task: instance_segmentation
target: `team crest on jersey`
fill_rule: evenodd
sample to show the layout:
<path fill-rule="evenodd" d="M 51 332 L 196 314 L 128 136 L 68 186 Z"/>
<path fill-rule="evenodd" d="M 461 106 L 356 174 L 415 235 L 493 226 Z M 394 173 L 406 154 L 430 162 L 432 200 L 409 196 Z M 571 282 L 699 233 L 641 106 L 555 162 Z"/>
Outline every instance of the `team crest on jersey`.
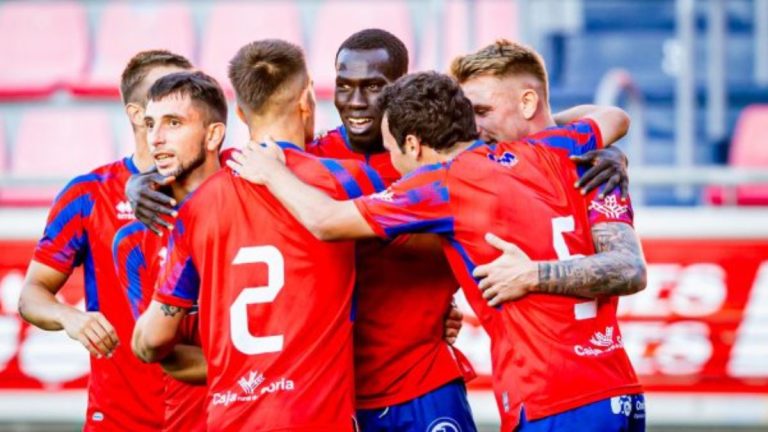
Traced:
<path fill-rule="evenodd" d="M 118 220 L 131 220 L 135 219 L 134 213 L 129 201 L 121 201 L 116 205 L 117 215 Z"/>
<path fill-rule="evenodd" d="M 374 194 L 370 195 L 370 198 L 382 201 L 391 203 L 394 199 L 394 192 L 389 188 L 387 189 Z"/>
<path fill-rule="evenodd" d="M 447 417 L 440 417 L 432 422 L 427 428 L 427 432 L 461 432 L 462 430 L 460 426 L 457 421 L 451 418 Z"/>
<path fill-rule="evenodd" d="M 490 153 L 487 155 L 489 159 L 499 164 L 504 167 L 510 168 L 514 166 L 518 163 L 518 159 L 513 153 L 509 152 L 505 152 L 500 155 L 497 155 L 493 153 Z"/>
<path fill-rule="evenodd" d="M 164 246 L 158 251 L 159 265 L 160 267 L 164 267 L 167 257 L 168 248 Z"/>
<path fill-rule="evenodd" d="M 628 212 L 628 205 L 622 205 L 618 203 L 615 195 L 610 195 L 603 200 L 596 199 L 592 201 L 589 207 L 589 210 L 593 210 L 606 216 L 606 217 L 616 219 Z"/>

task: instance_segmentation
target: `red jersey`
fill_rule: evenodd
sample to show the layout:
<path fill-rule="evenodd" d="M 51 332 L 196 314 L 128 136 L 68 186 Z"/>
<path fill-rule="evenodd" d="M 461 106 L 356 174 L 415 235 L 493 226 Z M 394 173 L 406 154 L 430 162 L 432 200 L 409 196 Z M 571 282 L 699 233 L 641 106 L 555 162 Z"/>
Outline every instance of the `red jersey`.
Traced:
<path fill-rule="evenodd" d="M 158 365 L 145 365 L 133 355 L 130 345 L 134 324 L 126 298 L 117 281 L 111 250 L 111 240 L 118 229 L 134 218 L 130 205 L 125 199 L 124 189 L 127 178 L 139 172 L 129 157 L 73 179 L 56 198 L 50 211 L 44 233 L 35 250 L 33 259 L 68 275 L 76 267 L 83 264 L 86 307 L 87 311 L 100 311 L 114 327 L 120 342 L 111 358 L 90 357 L 91 371 L 89 382 L 87 415 L 84 430 L 110 430 L 155 431 L 161 427 L 163 418 L 162 397 L 163 389 L 162 372 Z"/>
<path fill-rule="evenodd" d="M 137 318 L 146 309 L 152 296 L 161 265 L 165 261 L 167 250 L 166 246 L 167 230 L 165 238 L 155 234 L 139 221 L 135 221 L 124 226 L 116 233 L 113 243 L 113 254 L 119 283 L 127 297 L 133 317 Z M 206 423 L 206 402 L 207 388 L 203 385 L 191 385 L 178 381 L 166 374 L 164 378 L 165 387 L 164 398 L 165 413 L 163 427 L 164 431 L 205 431 Z M 196 312 L 186 316 L 182 324 L 180 343 L 200 346 Z"/>
<path fill-rule="evenodd" d="M 354 341 L 357 407 L 361 409 L 373 409 L 402 403 L 423 395 L 455 379 L 475 376 L 471 366 L 462 354 L 444 341 L 444 318 L 458 285 L 441 250 L 439 238 L 433 235 L 419 235 L 399 238 L 391 242 L 373 240 L 357 242 L 357 267 L 356 299 L 358 310 L 354 327 Z M 348 143 L 345 128 L 341 126 L 317 139 L 306 148 L 308 152 L 324 157 L 362 161 L 379 173 L 384 181 L 377 189 L 382 189 L 401 177 L 393 166 L 388 152 L 369 154 L 355 153 Z"/>
<path fill-rule="evenodd" d="M 589 222 L 618 221 L 631 223 L 631 207 L 617 204 L 614 194 L 602 202 L 594 201 L 590 204 L 572 187 L 578 177 L 568 157 L 600 147 L 600 134 L 592 121 L 582 121 L 560 128 L 549 129 L 521 141 L 489 145 L 479 141 L 448 163 L 422 167 L 393 185 L 388 191 L 356 200 L 356 205 L 378 235 L 389 238 L 408 232 L 431 232 L 443 235 L 446 254 L 468 300 L 490 337 L 495 392 L 502 416 L 503 430 L 512 430 L 516 425 L 523 406 L 529 419 L 538 419 L 609 397 L 642 391 L 624 349 L 616 318 L 617 297 L 594 300 L 543 294 L 534 294 L 492 309 L 483 298 L 472 273 L 476 263 L 487 263 L 498 257 L 500 252 L 483 240 L 488 231 L 516 244 L 534 260 L 566 259 L 594 253 Z"/>
<path fill-rule="evenodd" d="M 182 205 L 169 244 L 168 257 L 153 297 L 160 302 L 187 308 L 198 302 L 202 345 L 208 364 L 209 405 L 208 410 L 208 430 L 283 430 L 340 431 L 352 429 L 354 410 L 354 384 L 352 342 L 352 293 L 354 282 L 354 242 L 320 242 L 297 221 L 264 187 L 251 184 L 225 169 L 206 180 Z M 323 190 L 339 200 L 374 192 L 373 181 L 359 163 L 316 158 L 287 143 L 283 143 L 287 164 L 302 180 Z"/>

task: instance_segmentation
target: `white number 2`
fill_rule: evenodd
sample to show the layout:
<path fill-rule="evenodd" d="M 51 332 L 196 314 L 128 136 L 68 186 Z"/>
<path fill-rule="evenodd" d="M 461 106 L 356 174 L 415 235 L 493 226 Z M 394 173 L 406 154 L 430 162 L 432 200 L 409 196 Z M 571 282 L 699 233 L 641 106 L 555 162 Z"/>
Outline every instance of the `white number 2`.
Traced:
<path fill-rule="evenodd" d="M 565 241 L 564 233 L 575 231 L 575 221 L 573 216 L 553 218 L 551 222 L 553 231 L 553 246 L 559 260 L 570 260 L 576 258 L 585 256 L 581 254 L 571 254 Z M 576 303 L 574 306 L 574 317 L 578 320 L 588 319 L 596 317 L 597 313 L 597 302 L 593 300 L 591 301 Z"/>
<path fill-rule="evenodd" d="M 247 308 L 248 304 L 268 303 L 273 302 L 284 284 L 284 259 L 279 250 L 273 246 L 266 246 L 244 247 L 239 249 L 233 261 L 233 265 L 260 263 L 265 263 L 268 270 L 267 286 L 247 287 L 243 289 L 230 307 L 230 333 L 233 344 L 242 353 L 250 355 L 278 352 L 283 348 L 284 337 L 280 335 L 264 336 L 258 337 L 251 334 L 248 328 L 248 319 Z"/>

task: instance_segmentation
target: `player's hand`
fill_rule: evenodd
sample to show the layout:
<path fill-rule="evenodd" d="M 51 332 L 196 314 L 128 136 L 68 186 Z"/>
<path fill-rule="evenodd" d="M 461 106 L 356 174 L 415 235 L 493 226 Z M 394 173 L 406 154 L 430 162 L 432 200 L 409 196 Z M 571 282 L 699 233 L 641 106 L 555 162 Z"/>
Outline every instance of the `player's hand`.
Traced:
<path fill-rule="evenodd" d="M 628 193 L 629 180 L 627 171 L 628 165 L 628 160 L 625 154 L 616 146 L 613 146 L 602 149 L 590 151 L 580 156 L 571 156 L 571 160 L 579 164 L 591 165 L 591 168 L 583 174 L 574 186 L 581 189 L 582 194 L 586 194 L 597 187 L 604 185 L 600 193 L 599 198 L 603 198 L 618 186 L 620 187 L 622 201 L 627 199 Z"/>
<path fill-rule="evenodd" d="M 487 233 L 484 238 L 489 244 L 501 251 L 502 255 L 492 262 L 476 267 L 472 275 L 480 280 L 479 287 L 482 292 L 483 296 L 491 307 L 495 307 L 505 302 L 512 301 L 522 298 L 534 289 L 538 281 L 538 265 L 533 261 L 516 245 L 503 240 L 491 233 Z"/>
<path fill-rule="evenodd" d="M 445 316 L 444 327 L 444 334 L 443 339 L 452 346 L 456 342 L 459 332 L 463 324 L 463 313 L 457 308 L 455 304 L 452 304 Z"/>
<path fill-rule="evenodd" d="M 159 191 L 162 188 L 169 185 L 176 180 L 174 176 L 165 177 L 154 170 L 147 172 L 132 176 L 126 184 L 126 195 L 133 209 L 137 219 L 143 223 L 151 230 L 158 235 L 162 235 L 161 228 L 173 229 L 173 225 L 160 217 L 161 214 L 168 215 L 175 217 L 177 213 L 174 209 L 176 202 L 173 198 Z"/>
<path fill-rule="evenodd" d="M 118 337 L 114 328 L 104 316 L 99 312 L 84 312 L 73 309 L 62 318 L 62 326 L 69 337 L 79 342 L 93 355 L 98 358 L 107 357 L 111 357 L 114 350 L 117 346 L 119 342 Z"/>
<path fill-rule="evenodd" d="M 249 142 L 247 146 L 240 151 L 233 151 L 231 159 L 227 161 L 227 165 L 236 173 L 246 180 L 253 183 L 262 185 L 267 184 L 269 173 L 285 164 L 285 156 L 282 150 L 274 141 L 271 137 L 265 137 L 262 143 Z"/>

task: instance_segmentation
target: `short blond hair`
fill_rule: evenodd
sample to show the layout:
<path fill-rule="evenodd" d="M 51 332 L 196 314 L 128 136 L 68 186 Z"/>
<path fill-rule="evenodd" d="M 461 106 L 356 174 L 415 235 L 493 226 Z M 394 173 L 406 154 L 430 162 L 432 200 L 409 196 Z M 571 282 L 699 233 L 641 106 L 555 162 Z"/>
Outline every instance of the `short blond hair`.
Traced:
<path fill-rule="evenodd" d="M 487 46 L 473 53 L 455 58 L 450 66 L 450 74 L 461 84 L 474 77 L 486 75 L 501 77 L 510 76 L 529 75 L 540 82 L 544 90 L 544 99 L 548 99 L 548 78 L 545 64 L 541 56 L 533 49 L 527 46 L 504 39 L 500 39 L 493 44 Z"/>

